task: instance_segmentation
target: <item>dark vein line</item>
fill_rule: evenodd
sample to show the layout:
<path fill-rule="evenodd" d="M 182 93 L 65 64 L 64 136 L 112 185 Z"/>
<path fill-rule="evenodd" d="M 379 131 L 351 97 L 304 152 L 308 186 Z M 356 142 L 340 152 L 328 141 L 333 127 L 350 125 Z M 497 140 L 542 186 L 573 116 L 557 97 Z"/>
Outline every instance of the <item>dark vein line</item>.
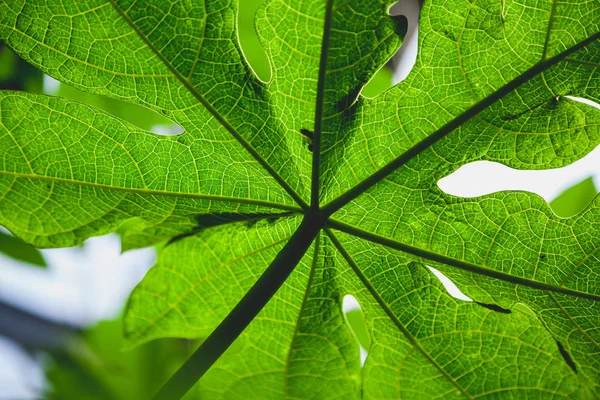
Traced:
<path fill-rule="evenodd" d="M 569 321 L 570 321 L 574 324 L 576 329 L 598 349 L 600 350 L 600 344 L 593 339 L 573 318 L 565 309 L 556 298 L 557 297 L 552 294 L 549 295 L 563 313 L 565 314 Z"/>
<path fill-rule="evenodd" d="M 586 264 L 586 262 L 590 260 L 596 253 L 600 251 L 600 246 L 598 247 L 588 254 L 576 265 L 573 268 L 563 279 L 559 284 L 564 285 L 576 272 L 580 267 Z"/>
<path fill-rule="evenodd" d="M 458 383 L 421 345 L 417 339 L 413 336 L 392 311 L 387 303 L 379 294 L 368 279 L 362 272 L 350 254 L 346 250 L 331 230 L 326 228 L 325 231 L 334 245 L 348 263 L 351 268 L 372 296 L 412 346 L 416 349 L 450 382 L 468 399 L 474 399 Z"/>
<path fill-rule="evenodd" d="M 600 301 L 600 295 L 593 294 L 563 287 L 558 285 L 550 284 L 512 275 L 499 271 L 440 254 L 393 240 L 332 219 L 328 219 L 327 226 L 371 242 L 404 252 L 415 256 L 477 274 L 499 279 L 511 283 L 546 291 L 565 294 L 594 301 Z"/>
<path fill-rule="evenodd" d="M 541 61 L 493 93 L 474 105 L 402 154 L 358 184 L 324 206 L 321 210 L 325 216 L 332 214 L 381 181 L 401 167 L 445 137 L 453 131 L 520 86 L 577 51 L 600 38 L 600 31 L 559 54 L 551 58 Z"/>
<path fill-rule="evenodd" d="M 542 55 L 542 60 L 546 59 L 549 42 L 551 32 L 553 25 L 555 12 L 558 1 L 559 0 L 553 0 L 553 1 L 550 13 L 548 25 L 546 33 L 544 45 Z"/>
<path fill-rule="evenodd" d="M 289 369 L 291 361 L 292 348 L 300 330 L 300 325 L 303 311 L 306 306 L 317 266 L 320 244 L 320 232 L 316 237 L 312 263 L 306 288 L 300 308 L 290 348 L 286 360 L 284 379 L 285 379 L 285 390 L 286 398 L 289 398 Z"/>
<path fill-rule="evenodd" d="M 196 235 L 210 228 L 222 227 L 223 225 L 236 224 L 250 224 L 266 220 L 272 221 L 287 217 L 303 215 L 296 212 L 286 212 L 282 213 L 231 213 L 232 219 L 223 216 L 223 213 L 214 213 L 208 215 L 220 218 L 219 222 L 210 222 L 203 224 L 198 221 L 199 223 L 191 229 L 185 232 L 172 237 L 165 245 L 166 247 L 186 238 Z M 208 214 L 200 214 L 196 218 L 202 217 Z"/>
<path fill-rule="evenodd" d="M 321 137 L 323 118 L 323 114 L 325 95 L 325 84 L 330 35 L 331 33 L 333 0 L 328 0 L 326 6 L 324 26 L 321 49 L 318 78 L 313 139 L 312 170 L 311 195 L 311 202 L 310 204 L 311 210 L 316 211 L 319 209 L 319 173 L 321 145 Z"/>
<path fill-rule="evenodd" d="M 266 305 L 285 282 L 302 258 L 320 232 L 323 222 L 321 218 L 309 218 L 305 217 L 291 237 L 264 272 L 251 288 L 193 354 L 169 379 L 153 398 L 153 400 L 172 400 L 182 398 L 225 352 Z"/>
<path fill-rule="evenodd" d="M 281 186 L 297 203 L 302 209 L 307 210 L 308 206 L 301 197 L 268 163 L 254 148 L 251 144 L 244 139 L 237 131 L 198 91 L 185 77 L 181 75 L 173 65 L 160 52 L 139 29 L 131 19 L 115 2 L 115 0 L 107 0 L 152 51 L 183 85 L 213 116 L 250 154 Z"/>
<path fill-rule="evenodd" d="M 600 68 L 600 63 L 591 61 L 582 60 L 570 58 L 566 58 L 565 61 L 571 63 L 584 65 L 589 66 L 595 68 Z"/>
<path fill-rule="evenodd" d="M 265 201 L 213 195 L 207 195 L 192 193 L 179 193 L 157 190 L 153 190 L 138 188 L 131 188 L 117 187 L 95 183 L 79 181 L 74 181 L 62 178 L 42 176 L 30 174 L 12 172 L 4 171 L 0 171 L 0 175 L 5 175 L 20 178 L 34 180 L 41 180 L 56 183 L 62 183 L 83 186 L 105 190 L 111 190 L 140 195 L 148 195 L 181 198 L 187 198 L 203 200 L 227 202 L 247 204 L 272 208 L 295 212 L 303 212 L 298 206 L 290 206 L 282 204 Z"/>
<path fill-rule="evenodd" d="M 213 278 L 224 269 L 237 263 L 255 256 L 260 253 L 271 249 L 287 242 L 291 236 L 288 236 L 245 253 L 239 256 L 221 263 L 213 267 L 203 275 L 193 280 L 189 287 L 179 293 L 182 293 L 176 298 L 174 302 L 168 302 L 166 307 L 160 312 L 158 316 L 150 320 L 133 315 L 136 319 L 142 319 L 145 323 L 144 329 L 139 329 L 128 336 L 129 340 L 137 341 L 142 337 L 160 321 L 167 317 L 167 315 L 175 311 L 180 311 L 179 306 L 189 295 L 194 294 L 200 285 Z M 162 269 L 171 274 L 173 274 L 172 270 L 168 270 L 163 266 L 157 265 L 157 267 Z"/>

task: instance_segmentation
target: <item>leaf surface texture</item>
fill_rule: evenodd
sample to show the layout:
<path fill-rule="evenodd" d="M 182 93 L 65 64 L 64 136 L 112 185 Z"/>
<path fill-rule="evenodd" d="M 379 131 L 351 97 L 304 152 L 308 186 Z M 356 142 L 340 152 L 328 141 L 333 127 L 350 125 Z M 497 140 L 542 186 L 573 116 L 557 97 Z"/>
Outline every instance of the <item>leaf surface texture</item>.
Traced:
<path fill-rule="evenodd" d="M 400 47 L 407 20 L 386 13 L 392 2 L 371 0 L 267 0 L 256 13 L 256 28 L 272 69 L 268 83 L 256 77 L 238 43 L 236 1 L 17 0 L 0 3 L 0 38 L 23 58 L 51 76 L 78 89 L 147 107 L 182 127 L 183 134 L 167 137 L 144 131 L 104 111 L 72 100 L 12 91 L 0 91 L 0 224 L 38 248 L 74 246 L 91 236 L 120 231 L 125 250 L 164 242 L 159 260 L 131 296 L 124 326 L 130 346 L 162 337 L 205 338 L 256 281 L 315 204 L 332 215 L 290 277 L 243 334 L 189 394 L 188 398 L 240 399 L 535 398 L 596 398 L 600 396 L 600 196 L 574 217 L 558 217 L 541 197 L 525 192 L 503 192 L 468 200 L 442 193 L 436 182 L 470 161 L 491 160 L 519 169 L 547 169 L 565 166 L 585 156 L 600 143 L 600 111 L 566 96 L 600 101 L 600 1 L 426 1 L 421 12 L 417 63 L 407 79 L 372 99 L 360 95 L 364 86 Z M 341 306 L 345 294 L 358 298 L 372 343 L 362 367 L 358 343 Z M 427 266 L 435 267 L 452 279 L 473 301 L 467 302 L 451 297 Z"/>

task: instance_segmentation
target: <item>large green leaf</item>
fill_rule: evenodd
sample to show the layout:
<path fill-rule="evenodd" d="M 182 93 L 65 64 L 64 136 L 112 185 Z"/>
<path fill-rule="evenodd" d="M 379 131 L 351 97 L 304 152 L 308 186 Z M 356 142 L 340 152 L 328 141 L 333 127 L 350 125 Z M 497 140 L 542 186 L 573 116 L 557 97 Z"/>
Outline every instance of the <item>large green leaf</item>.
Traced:
<path fill-rule="evenodd" d="M 158 137 L 93 107 L 64 99 L 14 92 L 0 93 L 0 223 L 36 246 L 66 246 L 112 230 L 122 231 L 127 249 L 170 239 L 157 264 L 131 295 L 124 329 L 131 345 L 162 337 L 206 338 L 229 313 L 259 298 L 267 305 L 189 394 L 189 398 L 507 398 L 596 398 L 600 396 L 600 274 L 600 197 L 575 217 L 559 218 L 539 196 L 524 192 L 503 192 L 472 199 L 455 198 L 438 189 L 437 181 L 470 161 L 491 160 L 519 169 L 552 169 L 577 161 L 600 143 L 600 111 L 565 96 L 600 100 L 600 1 L 484 1 L 449 0 L 425 2 L 421 16 L 417 65 L 405 81 L 371 99 L 361 91 L 400 46 L 407 20 L 388 16 L 389 0 L 268 0 L 257 10 L 256 28 L 270 64 L 269 82 L 256 78 L 238 45 L 237 1 L 197 1 L 53 0 L 13 0 L 0 3 L 0 37 L 18 54 L 53 77 L 79 89 L 148 107 L 181 126 L 185 132 L 175 137 Z M 361 304 L 370 337 L 367 362 L 361 368 L 358 341 L 341 308 L 345 294 L 353 294 Z M 450 277 L 475 301 L 465 303 L 448 295 L 426 265 L 435 267 Z M 279 271 L 295 269 L 273 297 L 252 292 Z"/>

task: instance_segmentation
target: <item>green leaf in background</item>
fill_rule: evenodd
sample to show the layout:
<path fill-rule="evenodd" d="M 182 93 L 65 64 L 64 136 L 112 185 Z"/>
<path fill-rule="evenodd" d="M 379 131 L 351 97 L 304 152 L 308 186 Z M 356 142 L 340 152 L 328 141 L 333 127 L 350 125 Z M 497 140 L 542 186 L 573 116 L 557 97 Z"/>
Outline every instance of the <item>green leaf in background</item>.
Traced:
<path fill-rule="evenodd" d="M 368 330 L 366 326 L 364 315 L 361 310 L 357 309 L 350 311 L 346 313 L 346 317 L 351 328 L 355 334 L 361 346 L 365 349 L 370 349 L 371 345 L 371 341 Z"/>
<path fill-rule="evenodd" d="M 0 231 L 0 253 L 3 253 L 12 258 L 33 265 L 43 267 L 47 266 L 43 256 L 40 251 L 30 244 L 26 243 L 18 238 Z"/>
<path fill-rule="evenodd" d="M 47 374 L 49 386 L 46 396 L 53 399 L 68 400 L 138 400 L 148 399 L 164 380 L 174 372 L 190 353 L 194 345 L 183 340 L 165 339 L 152 342 L 129 351 L 123 351 L 122 320 L 102 322 L 82 334 L 81 342 L 64 352 L 55 352 L 49 361 Z"/>
<path fill-rule="evenodd" d="M 550 205 L 556 214 L 563 217 L 570 217 L 575 215 L 584 210 L 591 202 L 598 193 L 592 177 L 588 177 L 575 185 L 566 190 L 553 200 Z"/>
<path fill-rule="evenodd" d="M 258 9 L 263 2 L 262 0 L 249 0 L 240 2 L 239 6 L 238 17 L 239 28 L 238 28 L 240 44 L 243 50 L 245 56 L 259 78 L 267 82 L 270 78 L 270 64 L 264 49 L 259 40 L 254 23 L 255 16 Z"/>
<path fill-rule="evenodd" d="M 374 97 L 378 95 L 390 87 L 392 79 L 392 74 L 390 70 L 386 68 L 382 68 L 376 73 L 363 89 L 362 94 L 366 97 Z"/>
<path fill-rule="evenodd" d="M 42 93 L 43 80 L 41 71 L 29 64 L 9 49 L 2 40 L 0 43 L 0 89 L 5 90 L 26 90 L 35 93 Z"/>
<path fill-rule="evenodd" d="M 130 123 L 141 129 L 148 130 L 157 126 L 161 126 L 166 129 L 174 124 L 163 116 L 144 107 L 134 104 L 122 101 L 84 92 L 70 86 L 62 84 L 59 88 L 57 95 L 66 98 L 84 103 L 105 111 Z M 176 132 L 176 128 L 171 128 L 171 132 Z"/>
<path fill-rule="evenodd" d="M 0 3 L 0 37 L 20 56 L 54 78 L 80 90 L 149 108 L 184 129 L 178 136 L 158 136 L 96 107 L 65 99 L 12 91 L 0 91 L 0 221 L 14 234 L 39 247 L 72 246 L 92 236 L 119 230 L 125 250 L 167 241 L 157 263 L 131 295 L 124 324 L 128 346 L 163 337 L 203 338 L 199 350 L 159 393 L 157 399 L 181 397 L 225 350 L 223 354 L 186 396 L 191 399 L 560 398 L 600 398 L 600 196 L 583 211 L 569 218 L 558 217 L 541 197 L 525 192 L 502 192 L 467 200 L 442 193 L 436 182 L 468 162 L 487 160 L 522 169 L 556 169 L 582 158 L 600 143 L 600 111 L 571 97 L 600 101 L 600 2 L 551 0 L 486 1 L 445 0 L 425 2 L 421 14 L 417 63 L 403 83 L 368 97 L 365 85 L 380 71 L 400 46 L 407 20 L 388 15 L 392 0 L 268 0 L 257 9 L 256 32 L 268 60 L 269 81 L 264 67 L 248 65 L 264 57 L 242 53 L 237 19 L 249 20 L 248 11 L 240 17 L 237 1 L 15 0 Z M 346 294 L 355 296 L 363 311 L 366 334 L 350 327 L 341 305 Z M 431 265 L 452 279 L 474 302 L 453 299 L 427 267 Z M 360 362 L 359 339 L 370 352 L 363 367 Z"/>

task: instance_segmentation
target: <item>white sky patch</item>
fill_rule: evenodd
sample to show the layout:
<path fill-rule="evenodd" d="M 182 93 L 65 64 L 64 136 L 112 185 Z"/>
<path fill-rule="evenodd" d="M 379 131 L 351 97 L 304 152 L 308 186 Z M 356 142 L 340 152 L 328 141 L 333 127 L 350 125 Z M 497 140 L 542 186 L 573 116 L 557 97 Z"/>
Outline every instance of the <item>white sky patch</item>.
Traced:
<path fill-rule="evenodd" d="M 578 102 L 589 105 L 600 110 L 600 104 L 589 99 L 578 97 L 566 95 L 565 97 Z"/>
<path fill-rule="evenodd" d="M 428 266 L 428 267 L 437 278 L 438 278 L 450 295 L 457 299 L 466 301 L 470 302 L 473 300 L 467 296 L 447 277 L 443 273 L 436 269 L 432 267 Z"/>
<path fill-rule="evenodd" d="M 395 65 L 393 73 L 393 83 L 396 84 L 404 80 L 413 68 L 416 62 L 418 46 L 418 25 L 420 9 L 420 5 L 418 0 L 400 0 L 390 8 L 390 14 L 395 16 L 400 15 L 406 16 L 408 23 L 407 31 L 401 47 L 397 53 L 393 57 Z"/>
<path fill-rule="evenodd" d="M 536 193 L 549 202 L 575 184 L 589 177 L 593 177 L 596 188 L 600 189 L 600 146 L 597 146 L 594 150 L 579 160 L 565 167 L 543 170 L 519 170 L 508 167 L 500 163 L 487 161 L 476 161 L 462 166 L 451 174 L 438 182 L 438 186 L 446 193 L 456 196 L 468 198 L 481 196 L 502 191 L 512 190 L 525 191 Z M 572 100 L 589 105 L 600 110 L 600 104 L 587 99 L 569 96 L 564 96 Z"/>
<path fill-rule="evenodd" d="M 155 260 L 155 252 L 153 248 L 132 251 L 120 253 L 120 238 L 115 234 L 88 239 L 82 247 L 45 250 L 40 250 L 48 264 L 48 269 L 30 266 L 0 254 L 0 267 L 2 279 L 0 279 L 0 299 L 8 303 L 46 318 L 78 326 L 83 326 L 93 324 L 101 320 L 112 319 L 119 315 L 129 294 Z"/>
<path fill-rule="evenodd" d="M 44 372 L 39 362 L 21 347 L 10 340 L 0 336 L 0 399 L 12 400 L 15 399 L 39 399 L 42 394 L 46 384 Z"/>
<path fill-rule="evenodd" d="M 358 302 L 354 296 L 350 295 L 345 295 L 342 304 L 343 312 L 346 313 L 357 310 L 361 310 L 360 304 Z"/>
<path fill-rule="evenodd" d="M 58 92 L 60 88 L 60 82 L 57 80 L 48 75 L 44 74 L 43 77 L 43 92 L 46 94 L 52 95 L 56 95 Z"/>
<path fill-rule="evenodd" d="M 178 125 L 174 124 L 156 124 L 158 125 L 153 125 L 150 129 L 150 131 L 156 134 L 166 136 L 174 136 L 183 133 L 183 128 Z"/>
<path fill-rule="evenodd" d="M 476 161 L 462 166 L 447 177 L 442 178 L 437 184 L 445 193 L 466 198 L 476 197 L 509 190 L 526 191 L 536 193 L 549 202 L 574 184 L 592 176 L 596 187 L 600 189 L 600 145 L 583 158 L 567 166 L 561 168 L 544 170 L 517 170 L 496 162 L 484 161 Z"/>

